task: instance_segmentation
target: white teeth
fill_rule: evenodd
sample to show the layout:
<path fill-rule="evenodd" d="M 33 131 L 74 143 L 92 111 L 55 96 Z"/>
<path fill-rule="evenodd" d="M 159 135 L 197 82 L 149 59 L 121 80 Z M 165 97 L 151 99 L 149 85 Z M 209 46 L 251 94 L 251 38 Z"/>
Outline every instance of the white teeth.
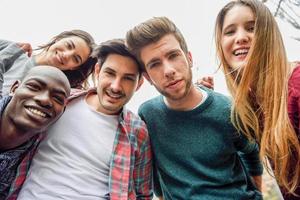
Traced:
<path fill-rule="evenodd" d="M 110 93 L 112 92 L 107 92 L 107 95 L 113 98 L 120 98 L 123 96 L 119 94 Z"/>
<path fill-rule="evenodd" d="M 36 109 L 32 108 L 28 108 L 28 110 L 34 114 L 45 118 L 46 116 L 46 114 Z"/>
<path fill-rule="evenodd" d="M 247 49 L 241 49 L 234 51 L 234 55 L 237 55 L 235 56 L 243 54 L 247 54 L 249 50 Z"/>

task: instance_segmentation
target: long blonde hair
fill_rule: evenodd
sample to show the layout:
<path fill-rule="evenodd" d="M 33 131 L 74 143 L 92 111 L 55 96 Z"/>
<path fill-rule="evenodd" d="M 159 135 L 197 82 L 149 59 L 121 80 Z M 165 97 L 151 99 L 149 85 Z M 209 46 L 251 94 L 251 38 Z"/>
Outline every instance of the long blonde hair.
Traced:
<path fill-rule="evenodd" d="M 220 66 L 224 72 L 227 85 L 229 90 L 233 97 L 233 107 L 231 115 L 231 119 L 236 128 L 248 137 L 248 139 L 257 141 L 260 146 L 260 156 L 265 166 L 267 166 L 267 157 L 271 162 L 275 177 L 280 185 L 293 194 L 298 185 L 300 168 L 300 150 L 299 141 L 294 129 L 289 119 L 287 106 L 288 88 L 288 81 L 290 72 L 286 54 L 282 38 L 279 29 L 275 20 L 268 8 L 262 3 L 257 0 L 237 0 L 229 3 L 219 12 L 216 22 L 215 31 L 215 35 L 217 54 L 220 61 Z M 247 58 L 247 64 L 238 70 L 233 70 L 226 61 L 223 52 L 221 44 L 223 23 L 227 12 L 236 5 L 249 7 L 253 12 L 255 16 L 255 26 L 254 35 Z M 292 165 L 292 161 L 296 161 L 296 165 Z"/>

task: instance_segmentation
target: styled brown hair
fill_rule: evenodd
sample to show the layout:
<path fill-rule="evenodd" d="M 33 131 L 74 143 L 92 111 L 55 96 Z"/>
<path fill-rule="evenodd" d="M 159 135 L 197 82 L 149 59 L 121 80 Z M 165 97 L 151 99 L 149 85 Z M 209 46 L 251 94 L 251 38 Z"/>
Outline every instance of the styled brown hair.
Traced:
<path fill-rule="evenodd" d="M 95 49 L 93 53 L 93 57 L 96 58 L 100 66 L 101 67 L 106 60 L 109 55 L 114 54 L 115 54 L 131 58 L 132 59 L 135 61 L 138 67 L 139 74 L 141 77 L 143 69 L 142 66 L 135 56 L 130 52 L 128 48 L 125 44 L 125 40 L 123 39 L 111 39 L 113 40 L 109 40 L 102 43 L 96 48 Z"/>
<path fill-rule="evenodd" d="M 171 34 L 175 36 L 179 43 L 181 48 L 184 52 L 184 53 L 188 53 L 188 50 L 186 42 L 181 32 L 180 31 L 172 21 L 166 17 L 154 17 L 142 23 L 141 23 L 133 28 L 127 32 L 126 37 L 126 43 L 129 49 L 138 59 L 142 64 L 144 70 L 144 63 L 141 62 L 140 53 L 142 48 L 152 43 L 154 43 L 158 41 L 163 37 L 166 35 Z"/>

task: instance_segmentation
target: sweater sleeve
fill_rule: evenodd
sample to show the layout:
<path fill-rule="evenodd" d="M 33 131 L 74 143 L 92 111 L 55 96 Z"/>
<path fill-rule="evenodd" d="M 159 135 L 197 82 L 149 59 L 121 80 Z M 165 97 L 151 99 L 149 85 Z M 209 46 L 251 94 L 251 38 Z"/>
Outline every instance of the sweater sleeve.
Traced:
<path fill-rule="evenodd" d="M 5 48 L 2 42 L 0 40 L 0 49 L 1 47 L 0 54 L 0 98 L 2 98 L 2 90 L 4 79 L 4 74 L 10 69 L 14 62 L 24 51 L 20 48 L 14 43 L 4 43 L 8 45 Z"/>
<path fill-rule="evenodd" d="M 251 142 L 242 134 L 238 136 L 234 142 L 235 146 L 237 150 L 238 156 L 239 156 L 241 160 L 243 165 L 251 176 L 257 176 L 262 175 L 263 171 L 263 166 L 260 160 L 259 155 L 259 148 L 257 143 L 255 142 Z"/>

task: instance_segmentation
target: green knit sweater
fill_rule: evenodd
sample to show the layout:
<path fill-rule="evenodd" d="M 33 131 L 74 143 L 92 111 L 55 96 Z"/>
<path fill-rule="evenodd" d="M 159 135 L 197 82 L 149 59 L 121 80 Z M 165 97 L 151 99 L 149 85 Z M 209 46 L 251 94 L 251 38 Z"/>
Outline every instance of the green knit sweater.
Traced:
<path fill-rule="evenodd" d="M 208 93 L 207 99 L 198 107 L 190 111 L 177 111 L 169 109 L 165 104 L 161 95 L 142 104 L 139 110 L 139 114 L 146 123 L 149 131 L 154 157 L 154 179 L 155 193 L 158 197 L 163 195 L 164 200 L 218 200 L 231 200 L 235 199 L 239 200 L 262 199 L 261 193 L 257 191 L 250 179 L 250 175 L 253 176 L 261 175 L 263 169 L 259 160 L 258 147 L 256 144 L 248 142 L 244 137 L 236 132 L 230 121 L 230 100 L 225 96 L 207 89 L 204 90 Z"/>

